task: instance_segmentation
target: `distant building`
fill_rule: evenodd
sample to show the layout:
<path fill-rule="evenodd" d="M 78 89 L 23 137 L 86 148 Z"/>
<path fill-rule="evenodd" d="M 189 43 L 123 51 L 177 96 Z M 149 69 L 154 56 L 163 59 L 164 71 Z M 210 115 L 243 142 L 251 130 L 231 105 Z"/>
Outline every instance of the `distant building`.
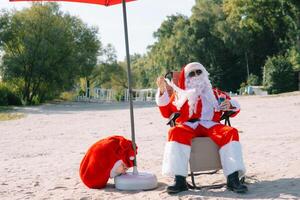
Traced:
<path fill-rule="evenodd" d="M 268 93 L 269 92 L 265 91 L 263 86 L 248 86 L 248 88 L 251 87 L 252 89 L 252 94 L 257 95 L 268 95 Z M 250 94 L 249 92 L 248 94 Z"/>

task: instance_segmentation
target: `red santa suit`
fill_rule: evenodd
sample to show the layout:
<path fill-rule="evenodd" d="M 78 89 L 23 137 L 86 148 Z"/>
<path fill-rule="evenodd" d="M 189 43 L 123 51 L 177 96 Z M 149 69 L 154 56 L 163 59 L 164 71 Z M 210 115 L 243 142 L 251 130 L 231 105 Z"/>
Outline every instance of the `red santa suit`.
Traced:
<path fill-rule="evenodd" d="M 121 136 L 112 136 L 107 138 L 100 140 L 91 146 L 82 160 L 80 166 L 79 172 L 81 179 L 86 186 L 90 188 L 99 189 L 105 187 L 109 179 L 114 177 L 119 174 L 115 171 L 123 162 L 128 168 L 133 167 L 134 153 L 132 142 L 128 140 Z"/>
<path fill-rule="evenodd" d="M 205 68 L 199 63 L 190 63 L 181 70 L 179 79 L 178 86 L 182 91 L 187 91 L 186 87 L 189 83 L 189 79 L 188 74 L 192 71 L 201 69 L 202 73 L 199 77 L 202 79 L 206 79 L 206 87 L 202 88 L 201 93 L 193 102 L 192 98 L 184 98 L 176 96 L 178 93 L 171 96 L 170 98 L 166 91 L 161 96 L 159 90 L 156 96 L 156 102 L 163 117 L 168 118 L 173 112 L 180 112 L 180 116 L 176 121 L 176 125 L 169 130 L 168 137 L 168 141 L 165 148 L 162 171 L 164 175 L 172 176 L 179 175 L 187 177 L 188 173 L 188 162 L 190 157 L 191 147 L 191 140 L 195 137 L 199 137 L 203 136 L 210 137 L 220 148 L 219 152 L 225 177 L 238 170 L 240 178 L 245 174 L 245 169 L 242 156 L 241 146 L 239 142 L 239 137 L 237 129 L 221 124 L 220 121 L 222 111 L 217 110 L 217 99 L 220 94 L 225 95 L 230 102 L 235 113 L 234 116 L 240 111 L 240 107 L 237 101 L 233 100 L 227 95 L 219 90 L 212 89 L 208 76 L 209 75 Z"/>

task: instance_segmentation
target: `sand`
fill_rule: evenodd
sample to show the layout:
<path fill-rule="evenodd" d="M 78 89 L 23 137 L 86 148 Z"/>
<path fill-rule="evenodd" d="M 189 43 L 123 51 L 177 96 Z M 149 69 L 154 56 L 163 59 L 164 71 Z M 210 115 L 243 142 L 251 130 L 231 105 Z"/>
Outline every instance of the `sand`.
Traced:
<path fill-rule="evenodd" d="M 136 141 L 139 147 L 138 152 L 138 169 L 156 174 L 159 182 L 158 188 L 151 191 L 119 191 L 114 188 L 113 180 L 109 181 L 107 188 L 100 190 L 88 189 L 81 181 L 78 174 L 79 165 L 85 153 L 92 144 L 102 138 L 115 134 L 130 138 L 130 122 L 128 104 L 65 103 L 55 104 L 48 104 L 40 106 L 17 108 L 18 112 L 26 114 L 24 118 L 16 120 L 0 122 L 0 199 L 78 199 L 82 200 L 97 199 L 201 199 L 300 199 L 300 92 L 295 92 L 282 95 L 261 97 L 253 96 L 235 97 L 240 103 L 242 107 L 241 113 L 231 121 L 233 126 L 238 128 L 243 149 L 245 163 L 247 168 L 247 178 L 249 193 L 242 195 L 228 191 L 224 188 L 215 190 L 188 191 L 171 196 L 166 193 L 166 187 L 172 180 L 161 175 L 161 168 L 163 151 L 168 129 L 166 125 L 166 120 L 161 117 L 159 111 L 153 103 L 139 103 L 135 105 L 135 119 Z M 226 181 L 221 173 L 196 179 L 199 184 L 203 184 Z"/>

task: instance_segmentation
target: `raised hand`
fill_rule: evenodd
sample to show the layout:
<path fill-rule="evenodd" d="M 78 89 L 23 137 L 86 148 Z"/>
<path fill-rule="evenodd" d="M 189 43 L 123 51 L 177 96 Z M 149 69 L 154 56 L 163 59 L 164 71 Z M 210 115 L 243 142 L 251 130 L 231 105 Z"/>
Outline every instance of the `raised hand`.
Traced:
<path fill-rule="evenodd" d="M 159 88 L 160 92 L 160 94 L 163 94 L 166 90 L 166 85 L 165 80 L 163 76 L 159 76 L 157 79 L 156 83 L 158 88 Z"/>

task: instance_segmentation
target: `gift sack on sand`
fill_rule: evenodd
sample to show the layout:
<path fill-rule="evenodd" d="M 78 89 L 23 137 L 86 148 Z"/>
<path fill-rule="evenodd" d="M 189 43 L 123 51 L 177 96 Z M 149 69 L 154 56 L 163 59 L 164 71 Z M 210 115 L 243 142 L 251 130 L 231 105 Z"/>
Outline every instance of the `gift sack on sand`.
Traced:
<path fill-rule="evenodd" d="M 110 177 L 112 178 L 118 174 L 114 171 L 122 164 L 129 168 L 133 167 L 134 153 L 132 142 L 121 136 L 113 136 L 102 139 L 91 146 L 84 157 L 81 162 L 79 171 L 81 179 L 86 186 L 90 188 L 99 189 L 105 187 Z"/>

